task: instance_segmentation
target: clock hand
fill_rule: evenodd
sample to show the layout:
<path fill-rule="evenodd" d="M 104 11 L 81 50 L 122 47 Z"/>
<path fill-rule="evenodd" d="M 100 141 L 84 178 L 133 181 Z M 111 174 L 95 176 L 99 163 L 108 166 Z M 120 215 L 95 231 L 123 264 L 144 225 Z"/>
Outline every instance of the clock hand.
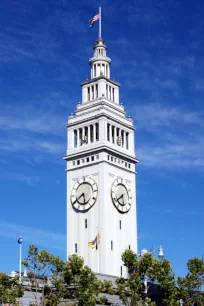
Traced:
<path fill-rule="evenodd" d="M 84 193 L 83 193 L 76 199 L 78 200 L 83 196 L 84 198 Z"/>
<path fill-rule="evenodd" d="M 118 199 L 117 197 L 117 201 L 118 201 L 122 198 L 123 198 L 123 193 Z M 124 201 L 125 200 L 123 200 L 123 201 Z"/>

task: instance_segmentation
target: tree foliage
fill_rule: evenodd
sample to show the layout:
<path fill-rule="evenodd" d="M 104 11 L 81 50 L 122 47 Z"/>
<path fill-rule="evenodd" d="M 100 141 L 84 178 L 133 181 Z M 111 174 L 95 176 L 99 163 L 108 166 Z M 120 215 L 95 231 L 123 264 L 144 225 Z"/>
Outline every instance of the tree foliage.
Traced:
<path fill-rule="evenodd" d="M 178 277 L 178 285 L 180 297 L 183 301 L 185 306 L 191 306 L 194 302 L 197 306 L 201 306 L 204 305 L 204 293 L 202 290 L 204 283 L 204 261 L 198 258 L 192 258 L 194 259 L 190 259 L 187 263 L 188 273 L 186 277 Z"/>
<path fill-rule="evenodd" d="M 75 305 L 80 306 L 89 306 L 96 305 L 97 300 L 101 304 L 105 304 L 105 300 L 103 297 L 99 297 L 99 293 L 104 292 L 111 292 L 112 288 L 110 282 L 105 281 L 103 282 L 97 279 L 96 274 L 88 267 L 84 265 L 84 260 L 80 257 L 76 255 L 71 255 L 66 263 L 58 257 L 50 254 L 46 251 L 39 252 L 37 246 L 31 245 L 28 251 L 28 257 L 22 262 L 29 270 L 28 276 L 30 280 L 31 287 L 30 289 L 33 294 L 34 299 L 33 303 L 36 305 L 57 306 L 61 301 L 73 300 Z M 39 301 L 38 295 L 39 290 L 42 291 L 42 296 Z"/>
<path fill-rule="evenodd" d="M 64 262 L 57 256 L 52 255 L 48 252 L 43 249 L 40 253 L 35 245 L 30 245 L 28 251 L 28 257 L 22 262 L 24 266 L 28 268 L 28 274 L 29 284 L 28 288 L 33 294 L 33 302 L 36 306 L 41 305 L 46 305 L 48 299 L 53 299 L 53 305 L 57 305 L 59 301 L 56 296 L 54 288 L 50 282 L 52 278 L 60 273 L 60 271 L 63 271 Z M 40 294 L 40 299 L 39 297 Z"/>
<path fill-rule="evenodd" d="M 8 303 L 9 304 L 18 305 L 19 303 L 19 298 L 23 296 L 24 291 L 23 287 L 19 284 L 19 280 L 18 277 L 12 278 L 6 275 L 5 273 L 1 272 L 0 273 L 0 303 L 4 304 Z"/>
<path fill-rule="evenodd" d="M 69 288 L 67 298 L 71 299 L 75 301 L 75 305 L 82 306 L 92 306 L 96 305 L 96 302 L 100 302 L 101 304 L 105 304 L 105 298 L 99 298 L 99 294 L 104 291 L 111 291 L 111 286 L 110 282 L 105 281 L 105 282 L 98 280 L 96 274 L 88 267 L 84 265 L 84 260 L 76 255 L 71 255 L 65 265 L 64 272 L 62 276 L 63 277 L 64 285 Z"/>
<path fill-rule="evenodd" d="M 188 306 L 193 305 L 200 306 L 204 305 L 204 293 L 200 290 L 204 282 L 204 261 L 197 258 L 192 259 L 187 262 L 187 266 L 189 271 L 186 277 L 182 278 L 180 277 L 176 278 L 171 267 L 169 260 L 159 260 L 153 257 L 151 253 L 144 254 L 142 257 L 138 258 L 134 252 L 130 250 L 126 250 L 122 255 L 122 259 L 129 272 L 129 278 L 127 279 L 121 277 L 117 279 L 118 292 L 122 299 L 124 304 L 129 306 L 142 305 L 149 305 L 153 306 L 160 302 L 163 305 L 173 306 L 180 305 L 181 298 L 184 306 Z M 156 290 L 157 294 L 154 294 L 154 290 Z"/>
<path fill-rule="evenodd" d="M 122 299 L 125 305 L 129 305 L 133 306 L 138 305 L 149 305 L 153 306 L 156 305 L 156 302 L 164 302 L 168 300 L 168 304 L 169 306 L 173 305 L 173 297 L 175 293 L 175 277 L 172 271 L 172 269 L 168 260 L 158 261 L 160 260 L 155 259 L 151 253 L 148 253 L 139 258 L 137 256 L 134 252 L 130 250 L 126 250 L 122 255 L 122 259 L 124 263 L 128 270 L 129 276 L 128 280 L 122 277 L 118 278 L 116 282 L 118 287 L 118 292 Z M 158 289 L 157 300 L 155 301 L 152 297 L 152 289 Z M 159 291 L 159 287 L 163 289 L 162 295 Z M 151 286 L 155 283 L 155 287 Z"/>
<path fill-rule="evenodd" d="M 180 305 L 179 301 L 182 299 L 184 306 L 200 306 L 204 305 L 204 295 L 201 289 L 204 284 L 204 264 L 203 260 L 197 258 L 191 259 L 187 262 L 188 274 L 184 277 L 180 277 L 176 278 L 169 261 L 155 259 L 151 253 L 144 254 L 142 257 L 138 257 L 132 250 L 126 250 L 122 255 L 122 259 L 129 273 L 129 278 L 120 277 L 116 279 L 117 290 L 110 281 L 100 281 L 95 273 L 88 267 L 84 265 L 84 260 L 75 254 L 69 257 L 68 261 L 64 261 L 44 250 L 39 252 L 38 248 L 34 245 L 30 245 L 27 258 L 22 262 L 28 268 L 28 277 L 29 283 L 27 287 L 33 294 L 33 305 L 38 306 L 49 306 L 68 305 L 69 299 L 77 306 L 95 306 L 97 303 L 102 304 L 106 304 L 106 298 L 100 293 L 119 294 L 124 304 L 128 306 L 148 306 L 162 305 L 171 306 L 175 306 Z M 24 289 L 17 278 L 10 278 L 4 273 L 0 273 L 0 303 L 6 303 L 18 305 L 19 299 L 23 294 Z"/>

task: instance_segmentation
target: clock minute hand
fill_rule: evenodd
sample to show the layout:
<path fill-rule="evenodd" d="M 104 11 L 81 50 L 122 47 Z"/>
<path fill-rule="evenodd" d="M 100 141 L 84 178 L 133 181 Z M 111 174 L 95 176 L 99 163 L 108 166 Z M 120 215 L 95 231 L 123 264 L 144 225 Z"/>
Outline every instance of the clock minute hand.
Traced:
<path fill-rule="evenodd" d="M 119 201 L 122 197 L 123 199 L 123 193 L 118 199 L 117 197 L 117 201 Z M 123 201 L 124 203 L 124 198 Z"/>

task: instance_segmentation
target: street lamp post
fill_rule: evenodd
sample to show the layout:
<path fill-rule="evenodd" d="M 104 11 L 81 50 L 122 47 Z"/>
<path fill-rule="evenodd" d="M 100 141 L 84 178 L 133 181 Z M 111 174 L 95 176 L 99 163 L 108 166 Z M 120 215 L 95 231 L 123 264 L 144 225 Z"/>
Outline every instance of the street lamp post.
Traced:
<path fill-rule="evenodd" d="M 183 306 L 184 304 L 183 300 L 181 299 L 179 300 L 180 306 Z"/>
<path fill-rule="evenodd" d="M 154 254 L 154 253 L 158 252 L 158 258 L 161 260 L 163 260 L 164 256 L 163 248 L 160 244 L 159 248 L 154 249 L 156 250 L 149 251 L 145 249 L 142 250 L 140 254 L 137 255 L 141 257 L 144 255 L 148 253 Z M 147 294 L 148 290 L 148 284 L 147 277 L 145 274 L 144 279 L 144 284 L 145 290 L 144 288 L 144 293 Z M 184 304 L 180 304 L 181 306 Z"/>
<path fill-rule="evenodd" d="M 143 249 L 140 254 L 137 255 L 142 257 L 143 255 L 148 253 L 153 254 L 157 252 L 158 250 L 158 257 L 161 261 L 164 257 L 163 247 L 160 245 L 159 247 L 153 250 L 147 251 L 149 250 Z"/>

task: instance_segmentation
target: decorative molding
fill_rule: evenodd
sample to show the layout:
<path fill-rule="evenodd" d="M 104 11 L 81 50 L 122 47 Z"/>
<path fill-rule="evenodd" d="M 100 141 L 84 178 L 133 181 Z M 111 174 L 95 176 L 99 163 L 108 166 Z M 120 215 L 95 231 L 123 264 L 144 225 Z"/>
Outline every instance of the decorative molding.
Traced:
<path fill-rule="evenodd" d="M 108 173 L 109 176 L 114 177 L 115 175 L 111 173 Z"/>

